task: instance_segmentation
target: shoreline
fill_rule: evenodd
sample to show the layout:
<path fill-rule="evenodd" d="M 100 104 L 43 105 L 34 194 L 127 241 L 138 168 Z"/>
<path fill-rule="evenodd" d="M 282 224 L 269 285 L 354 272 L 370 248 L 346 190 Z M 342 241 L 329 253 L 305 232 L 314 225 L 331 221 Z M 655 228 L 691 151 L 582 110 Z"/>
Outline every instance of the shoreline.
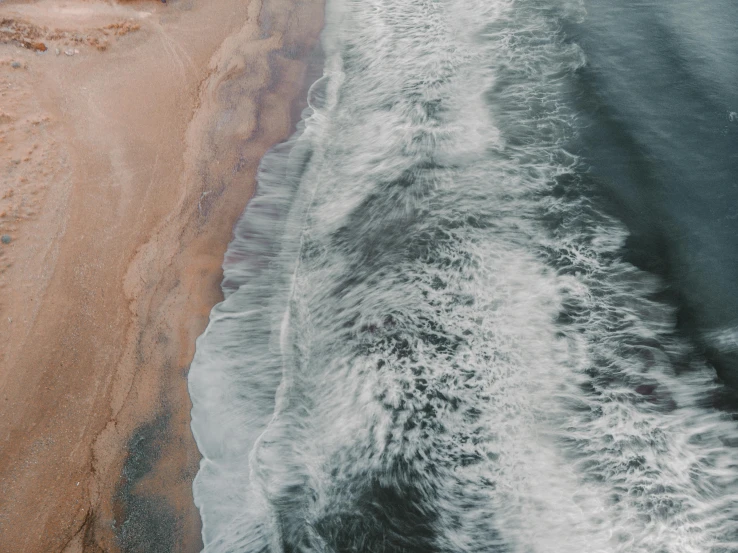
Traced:
<path fill-rule="evenodd" d="M 221 265 L 233 227 L 252 194 L 257 166 L 269 147 L 289 137 L 299 115 L 308 60 L 322 28 L 323 2 L 251 2 L 245 6 L 231 0 L 212 7 L 181 0 L 167 4 L 129 3 L 83 14 L 91 19 L 130 18 L 141 28 L 117 39 L 105 51 L 55 56 L 53 43 L 44 54 L 2 43 L 2 56 L 19 60 L 30 90 L 40 90 L 34 113 L 46 113 L 37 142 L 51 144 L 40 170 L 53 177 L 28 219 L 15 221 L 4 284 L 3 327 L 6 337 L 0 373 L 4 417 L 0 425 L 0 541 L 18 551 L 134 551 L 144 543 L 147 552 L 201 550 L 200 523 L 190 488 L 200 458 L 189 428 L 189 400 L 186 377 L 196 338 L 205 329 L 211 307 L 220 300 Z M 0 14 L 15 10 L 18 19 L 59 12 L 70 27 L 92 3 L 42 3 L 3 5 Z"/>

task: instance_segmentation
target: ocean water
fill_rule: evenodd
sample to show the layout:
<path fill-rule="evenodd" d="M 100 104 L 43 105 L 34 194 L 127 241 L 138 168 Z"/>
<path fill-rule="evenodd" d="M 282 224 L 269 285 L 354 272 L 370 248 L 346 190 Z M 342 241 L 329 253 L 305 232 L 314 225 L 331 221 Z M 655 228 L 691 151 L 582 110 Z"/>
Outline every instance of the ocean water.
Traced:
<path fill-rule="evenodd" d="M 257 192 L 236 228 L 224 265 L 224 301 L 214 308 L 191 367 L 192 427 L 203 458 L 193 491 L 203 519 L 205 552 L 738 553 L 738 422 L 733 414 L 736 280 L 736 139 L 738 135 L 736 5 L 726 0 L 698 4 L 551 0 L 328 0 L 323 42 L 324 75 L 313 84 L 298 132 L 263 158 Z"/>
<path fill-rule="evenodd" d="M 738 152 L 738 3 L 731 0 L 648 2 L 611 2 L 592 0 L 587 3 L 587 19 L 568 28 L 570 38 L 583 47 L 589 63 L 576 76 L 576 107 L 583 121 L 578 153 L 584 157 L 620 218 L 629 226 L 632 260 L 665 278 L 679 307 L 680 325 L 690 330 L 731 387 L 738 388 Z"/>

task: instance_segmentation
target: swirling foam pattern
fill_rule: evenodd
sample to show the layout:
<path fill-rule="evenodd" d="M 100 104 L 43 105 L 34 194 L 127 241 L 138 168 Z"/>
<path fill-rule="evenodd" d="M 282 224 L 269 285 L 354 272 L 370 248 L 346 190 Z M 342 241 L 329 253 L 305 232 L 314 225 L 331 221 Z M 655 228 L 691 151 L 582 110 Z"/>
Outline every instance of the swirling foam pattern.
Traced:
<path fill-rule="evenodd" d="M 586 62 L 581 50 L 560 32 L 564 22 L 586 16 L 578 2 L 526 0 L 329 0 L 323 43 L 326 56 L 325 74 L 313 87 L 300 131 L 263 160 L 257 193 L 238 226 L 225 265 L 225 300 L 213 310 L 209 327 L 199 340 L 190 375 L 194 432 L 204 458 L 195 485 L 207 552 L 308 552 L 723 553 L 738 551 L 738 433 L 735 420 L 711 407 L 716 375 L 674 332 L 672 309 L 658 301 L 659 281 L 620 260 L 625 230 L 600 212 L 587 189 L 578 158 L 567 150 L 578 124 L 566 100 L 571 75 Z"/>

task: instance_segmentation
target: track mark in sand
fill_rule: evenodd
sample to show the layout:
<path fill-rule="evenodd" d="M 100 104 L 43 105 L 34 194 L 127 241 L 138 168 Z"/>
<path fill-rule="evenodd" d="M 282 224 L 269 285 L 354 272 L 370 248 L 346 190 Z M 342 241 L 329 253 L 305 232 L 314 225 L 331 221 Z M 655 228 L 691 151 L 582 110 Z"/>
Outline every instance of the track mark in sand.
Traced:
<path fill-rule="evenodd" d="M 163 47 L 169 55 L 169 57 L 178 68 L 181 77 L 184 81 L 187 75 L 187 71 L 193 72 L 197 72 L 197 67 L 192 58 L 182 46 L 168 34 L 160 24 L 156 24 L 157 34 Z"/>

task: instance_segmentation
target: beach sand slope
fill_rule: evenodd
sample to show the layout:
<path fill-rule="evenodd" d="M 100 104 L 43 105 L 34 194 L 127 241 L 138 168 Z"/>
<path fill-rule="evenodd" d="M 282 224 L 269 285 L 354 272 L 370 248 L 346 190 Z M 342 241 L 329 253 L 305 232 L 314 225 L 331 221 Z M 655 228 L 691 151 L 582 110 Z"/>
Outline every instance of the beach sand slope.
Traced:
<path fill-rule="evenodd" d="M 190 432 L 186 375 L 197 336 L 204 330 L 211 307 L 220 299 L 221 262 L 234 223 L 252 194 L 258 161 L 270 146 L 291 134 L 299 107 L 308 58 L 315 47 L 322 22 L 322 3 L 316 0 L 241 0 L 102 3 L 80 0 L 45 0 L 0 5 L 0 345 L 0 552 L 33 553 L 96 551 L 187 552 L 200 550 L 200 524 L 190 488 L 200 458 Z"/>

